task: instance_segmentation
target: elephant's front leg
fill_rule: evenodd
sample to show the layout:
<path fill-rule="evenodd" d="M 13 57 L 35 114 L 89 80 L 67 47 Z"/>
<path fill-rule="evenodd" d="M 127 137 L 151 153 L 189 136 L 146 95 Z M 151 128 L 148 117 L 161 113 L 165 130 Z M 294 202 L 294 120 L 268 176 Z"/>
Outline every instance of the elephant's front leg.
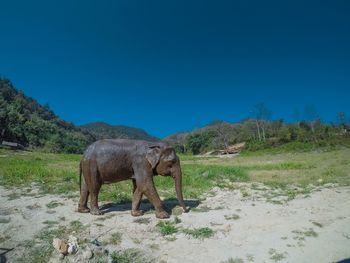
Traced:
<path fill-rule="evenodd" d="M 153 178 L 150 178 L 145 181 L 144 189 L 144 193 L 153 205 L 155 209 L 156 217 L 161 219 L 165 218 L 169 218 L 169 217 L 168 213 L 164 210 L 163 205 L 157 192 L 154 185 Z"/>
<path fill-rule="evenodd" d="M 133 179 L 133 193 L 132 208 L 131 215 L 134 216 L 142 216 L 144 211 L 140 210 L 140 205 L 142 197 L 142 192 L 137 186 L 136 181 L 137 180 Z"/>

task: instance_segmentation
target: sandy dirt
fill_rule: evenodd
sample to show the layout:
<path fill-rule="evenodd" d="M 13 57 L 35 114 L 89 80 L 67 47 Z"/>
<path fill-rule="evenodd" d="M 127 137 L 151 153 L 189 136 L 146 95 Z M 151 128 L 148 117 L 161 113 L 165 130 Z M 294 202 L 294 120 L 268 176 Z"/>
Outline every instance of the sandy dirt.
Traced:
<path fill-rule="evenodd" d="M 130 204 L 120 205 L 104 205 L 104 216 L 75 213 L 78 197 L 64 197 L 49 195 L 40 195 L 34 190 L 26 190 L 26 196 L 14 194 L 14 190 L 0 188 L 0 248 L 14 248 L 6 254 L 7 262 L 14 262 L 24 254 L 23 240 L 35 240 L 35 236 L 46 227 L 49 220 L 58 222 L 54 227 L 69 225 L 71 221 L 78 220 L 85 226 L 83 233 L 73 233 L 81 239 L 85 238 L 89 240 L 98 239 L 109 252 L 135 248 L 142 250 L 145 256 L 155 262 L 284 262 L 336 262 L 350 257 L 350 187 L 340 187 L 332 186 L 316 189 L 305 195 L 301 195 L 287 202 L 273 190 L 257 184 L 237 184 L 234 190 L 213 189 L 199 205 L 189 201 L 192 211 L 178 216 L 182 221 L 175 226 L 180 230 L 171 236 L 162 237 L 157 226 L 158 221 L 152 211 L 141 217 L 149 220 L 143 224 L 134 222 L 135 218 L 130 215 Z M 213 237 L 202 239 L 197 239 L 185 234 L 182 229 L 202 228 L 207 226 L 216 232 Z M 122 232 L 122 241 L 119 245 L 107 244 L 110 237 L 115 232 Z M 66 256 L 65 262 L 88 262 L 75 255 Z M 50 262 L 59 262 L 58 253 L 53 251 Z M 267 200 L 266 194 L 272 194 L 278 202 Z M 149 204 L 143 203 L 141 207 L 147 211 L 151 208 Z M 166 203 L 168 207 L 174 206 L 174 203 Z M 175 220 L 173 215 L 170 220 Z M 95 258 L 90 262 L 96 262 Z"/>

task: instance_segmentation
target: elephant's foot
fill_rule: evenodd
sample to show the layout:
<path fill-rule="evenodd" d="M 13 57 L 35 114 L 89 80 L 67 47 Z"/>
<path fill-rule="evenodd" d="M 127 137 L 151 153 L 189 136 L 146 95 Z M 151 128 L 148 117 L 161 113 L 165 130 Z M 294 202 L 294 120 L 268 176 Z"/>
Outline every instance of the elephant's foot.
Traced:
<path fill-rule="evenodd" d="M 183 207 L 182 208 L 184 213 L 188 213 L 190 210 L 190 208 L 185 206 Z"/>
<path fill-rule="evenodd" d="M 90 209 L 86 206 L 78 206 L 78 212 L 83 213 L 89 213 L 90 211 Z"/>
<path fill-rule="evenodd" d="M 168 217 L 170 217 L 168 213 L 165 211 L 156 211 L 155 214 L 156 212 L 156 217 L 160 219 L 170 218 Z"/>
<path fill-rule="evenodd" d="M 145 213 L 141 210 L 132 210 L 131 213 L 131 215 L 135 217 L 141 216 Z"/>
<path fill-rule="evenodd" d="M 103 213 L 100 209 L 99 211 L 99 208 L 95 207 L 96 208 L 91 208 L 90 211 L 91 214 L 94 215 L 103 215 Z"/>

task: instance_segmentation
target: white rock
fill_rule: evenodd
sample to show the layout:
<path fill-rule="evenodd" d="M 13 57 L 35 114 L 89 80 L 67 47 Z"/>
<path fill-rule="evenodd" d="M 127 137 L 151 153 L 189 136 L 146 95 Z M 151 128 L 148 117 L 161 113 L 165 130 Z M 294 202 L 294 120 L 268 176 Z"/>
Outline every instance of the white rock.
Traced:
<path fill-rule="evenodd" d="M 69 254 L 73 254 L 77 252 L 78 251 L 78 247 L 75 245 L 69 244 L 68 251 Z"/>

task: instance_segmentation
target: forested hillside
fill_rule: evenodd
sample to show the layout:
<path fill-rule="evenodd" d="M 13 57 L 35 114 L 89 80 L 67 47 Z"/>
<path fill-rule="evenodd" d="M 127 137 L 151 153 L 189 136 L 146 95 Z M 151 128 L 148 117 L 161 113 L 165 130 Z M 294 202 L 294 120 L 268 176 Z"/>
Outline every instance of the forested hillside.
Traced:
<path fill-rule="evenodd" d="M 98 139 L 118 138 L 129 139 L 135 139 L 151 141 L 155 141 L 159 140 L 159 139 L 150 135 L 143 130 L 138 128 L 134 128 L 126 126 L 120 125 L 116 125 L 114 126 L 106 123 L 100 122 L 95 122 L 97 123 L 92 123 L 80 126 L 81 129 L 85 131 L 90 133 Z"/>
<path fill-rule="evenodd" d="M 289 150 L 295 150 L 312 149 L 325 146 L 350 145 L 350 129 L 349 122 L 344 113 L 340 112 L 337 116 L 338 120 L 337 124 L 327 123 L 322 123 L 319 118 L 311 119 L 307 121 L 303 120 L 292 123 L 286 123 L 281 119 L 272 121 L 263 118 L 247 119 L 237 123 L 230 123 L 222 121 L 216 121 L 202 128 L 190 132 L 178 133 L 164 138 L 164 140 L 175 147 L 179 152 L 191 152 L 194 154 L 205 153 L 214 150 L 223 149 L 227 148 L 231 145 L 238 143 L 245 142 L 245 149 L 252 151 L 276 147 L 284 147 Z"/>
<path fill-rule="evenodd" d="M 20 143 L 27 148 L 41 148 L 47 151 L 54 152 L 81 153 L 90 142 L 94 141 L 94 137 L 87 133 L 85 133 L 71 123 L 67 122 L 63 120 L 53 113 L 48 106 L 42 106 L 35 100 L 27 96 L 22 92 L 16 89 L 9 80 L 4 79 L 0 79 L 0 144 L 2 140 Z"/>
<path fill-rule="evenodd" d="M 139 139 L 151 141 L 157 141 L 158 139 L 150 135 L 141 129 L 121 125 L 113 126 L 106 123 L 98 122 L 85 125 L 78 127 L 71 123 L 67 122 L 59 117 L 50 109 L 48 105 L 42 106 L 34 99 L 25 95 L 24 93 L 16 89 L 8 79 L 0 79 L 0 142 L 7 141 L 19 143 L 29 149 L 39 149 L 50 152 L 81 153 L 91 143 L 96 140 L 106 138 L 122 138 Z"/>

